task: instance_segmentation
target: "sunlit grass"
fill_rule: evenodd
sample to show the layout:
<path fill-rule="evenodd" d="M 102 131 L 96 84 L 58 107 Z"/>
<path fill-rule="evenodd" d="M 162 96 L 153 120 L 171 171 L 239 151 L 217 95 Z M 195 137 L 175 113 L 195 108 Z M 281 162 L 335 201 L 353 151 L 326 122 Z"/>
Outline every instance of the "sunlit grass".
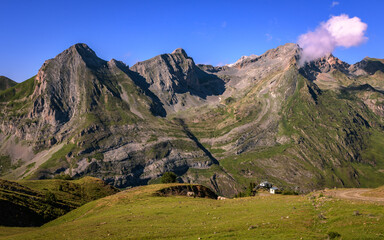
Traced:
<path fill-rule="evenodd" d="M 7 239 L 199 239 L 324 239 L 328 238 L 328 233 L 333 231 L 339 233 L 343 239 L 382 239 L 382 233 L 384 229 L 384 223 L 383 219 L 384 207 L 380 205 L 352 202 L 325 197 L 291 196 L 274 195 L 235 199 L 219 200 L 182 197 L 154 197 L 152 193 L 168 185 L 150 185 L 129 190 L 89 203 L 33 231 L 12 235 L 14 230 Z M 355 210 L 362 214 L 354 215 Z M 7 231 L 4 227 L 1 231 Z"/>

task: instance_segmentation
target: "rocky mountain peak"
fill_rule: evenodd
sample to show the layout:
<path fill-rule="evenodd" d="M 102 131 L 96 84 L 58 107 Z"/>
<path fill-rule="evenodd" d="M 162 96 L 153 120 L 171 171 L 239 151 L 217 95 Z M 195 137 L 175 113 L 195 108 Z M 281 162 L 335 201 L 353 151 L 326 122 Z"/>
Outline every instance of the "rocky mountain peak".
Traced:
<path fill-rule="evenodd" d="M 121 68 L 126 69 L 130 70 L 129 69 L 129 66 L 127 65 L 123 62 L 115 59 L 111 59 L 108 63 L 108 65 L 116 66 L 117 67 L 121 69 Z"/>
<path fill-rule="evenodd" d="M 106 61 L 100 59 L 92 49 L 88 45 L 81 43 L 73 45 L 56 56 L 55 58 L 47 60 L 42 66 L 39 71 L 36 78 L 38 82 L 43 82 L 43 79 L 55 81 L 59 81 L 61 78 L 57 75 L 68 75 L 63 72 L 72 73 L 78 68 L 83 67 L 94 69 L 106 64 Z"/>
<path fill-rule="evenodd" d="M 47 70 L 51 71 L 54 69 L 60 69 L 63 67 L 68 67 L 73 68 L 86 65 L 85 66 L 92 69 L 97 68 L 106 64 L 107 62 L 99 58 L 93 50 L 87 45 L 82 43 L 77 44 L 73 45 L 56 56 L 55 58 L 47 60 L 42 66 L 39 71 L 37 75 L 38 82 L 43 77 L 41 77 Z"/>
<path fill-rule="evenodd" d="M 240 67 L 240 68 L 244 65 L 245 65 L 249 62 L 251 62 L 259 56 L 257 55 L 251 54 L 253 55 L 247 56 L 243 56 L 234 63 L 230 64 L 228 64 L 225 66 L 232 67 Z"/>
<path fill-rule="evenodd" d="M 379 71 L 384 72 L 384 60 L 382 59 L 372 58 L 366 57 L 361 61 L 351 65 L 339 59 L 331 54 L 329 54 L 326 56 L 318 59 L 304 64 L 300 69 L 301 74 L 307 78 L 311 80 L 316 80 L 320 73 L 332 73 L 338 71 L 350 77 L 360 76 L 365 75 L 372 75 Z"/>
<path fill-rule="evenodd" d="M 173 54 L 180 54 L 186 58 L 189 58 L 187 54 L 184 49 L 180 48 L 175 49 L 172 53 Z"/>
<path fill-rule="evenodd" d="M 350 65 L 342 61 L 336 57 L 331 54 L 329 54 L 326 58 L 325 56 L 325 60 L 331 65 L 338 66 L 342 65 L 344 66 L 348 66 Z"/>
<path fill-rule="evenodd" d="M 95 80 L 100 72 L 107 66 L 107 62 L 99 58 L 92 49 L 85 44 L 81 43 L 72 46 L 65 50 L 54 58 L 46 61 L 40 69 L 36 77 L 36 82 L 40 83 L 36 85 L 33 93 L 34 107 L 28 116 L 34 118 L 40 116 L 44 116 L 45 121 L 52 126 L 58 127 L 62 124 L 68 122 L 78 110 L 80 103 L 84 101 L 84 97 L 90 89 L 84 87 L 92 84 Z"/>
<path fill-rule="evenodd" d="M 61 56 L 69 56 L 78 55 L 86 57 L 97 57 L 95 52 L 86 44 L 82 43 L 77 43 L 64 50 L 64 51 L 57 55 L 56 57 Z"/>
<path fill-rule="evenodd" d="M 328 72 L 334 70 L 338 70 L 342 72 L 346 72 L 350 65 L 347 63 L 342 61 L 336 57 L 331 54 L 328 55 L 314 62 L 319 68 L 322 72 Z"/>
<path fill-rule="evenodd" d="M 363 60 L 357 63 L 350 66 L 350 71 L 354 73 L 356 75 L 365 75 L 367 74 L 372 75 L 376 73 L 378 71 L 384 72 L 384 60 L 375 58 L 365 57 Z"/>
<path fill-rule="evenodd" d="M 72 46 L 68 49 L 61 53 L 65 56 L 71 56 L 75 55 L 80 56 L 82 60 L 86 63 L 87 66 L 93 68 L 98 67 L 101 65 L 105 64 L 106 62 L 98 57 L 94 51 L 87 45 L 83 43 L 79 43 Z"/>
<path fill-rule="evenodd" d="M 271 49 L 267 51 L 263 54 L 259 56 L 253 55 L 243 57 L 239 59 L 236 63 L 227 65 L 225 66 L 230 67 L 235 67 L 239 69 L 258 68 L 263 68 L 268 69 L 268 67 L 273 68 L 282 68 L 284 69 L 295 63 L 298 58 L 299 60 L 300 50 L 299 45 L 292 43 L 287 43 L 287 44 L 276 47 L 278 48 Z"/>
<path fill-rule="evenodd" d="M 142 62 L 138 62 L 129 69 L 141 75 L 149 86 L 149 90 L 151 91 L 159 98 L 166 108 L 167 112 L 173 112 L 188 107 L 190 103 L 194 105 L 200 104 L 200 102 L 208 96 L 218 94 L 223 92 L 223 81 L 218 79 L 218 78 L 205 72 L 196 66 L 192 58 L 190 58 L 182 48 L 178 48 L 170 54 L 163 54 Z"/>
<path fill-rule="evenodd" d="M 190 85 L 197 84 L 196 78 L 189 76 L 195 65 L 192 59 L 187 56 L 186 52 L 182 49 L 178 48 L 170 54 L 163 54 L 142 62 L 137 63 L 130 69 L 137 72 L 146 79 L 149 84 L 154 84 L 153 90 L 164 92 L 162 91 L 171 91 L 181 87 L 184 83 Z"/>
<path fill-rule="evenodd" d="M 283 45 L 276 47 L 278 48 L 271 49 L 266 52 L 261 56 L 264 56 L 270 58 L 289 58 L 296 55 L 300 53 L 300 48 L 297 44 L 293 43 L 288 43 Z"/>
<path fill-rule="evenodd" d="M 328 73 L 336 71 L 339 71 L 346 74 L 349 74 L 349 70 L 350 66 L 348 63 L 342 61 L 336 57 L 331 54 L 328 54 L 327 56 L 317 59 L 317 60 L 305 63 L 300 69 L 300 71 L 302 75 L 311 80 L 315 80 L 318 74 L 321 73 Z"/>
<path fill-rule="evenodd" d="M 93 55 L 97 55 L 95 53 L 87 44 L 83 43 L 78 43 L 73 45 L 68 49 L 73 50 L 75 50 L 79 52 L 80 53 L 89 53 Z"/>

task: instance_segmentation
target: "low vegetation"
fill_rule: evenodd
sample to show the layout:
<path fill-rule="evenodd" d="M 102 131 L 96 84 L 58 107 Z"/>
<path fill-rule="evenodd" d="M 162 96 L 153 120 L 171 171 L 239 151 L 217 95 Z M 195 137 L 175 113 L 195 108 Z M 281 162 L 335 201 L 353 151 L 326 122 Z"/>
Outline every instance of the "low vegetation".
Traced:
<path fill-rule="evenodd" d="M 39 228 L 11 229 L 4 227 L 0 227 L 0 236 L 5 239 L 122 239 L 266 239 L 382 239 L 384 227 L 384 206 L 370 203 L 355 202 L 317 195 L 286 196 L 282 195 L 268 195 L 233 199 L 217 200 L 206 198 L 197 198 L 182 196 L 163 197 L 154 194 L 162 189 L 178 186 L 181 184 L 156 184 L 147 186 L 133 188 L 108 197 L 91 202 Z"/>
<path fill-rule="evenodd" d="M 0 180 L 0 211 L 2 216 L 0 219 L 0 225 L 9 226 L 39 226 L 60 216 L 86 203 L 118 192 L 118 190 L 106 184 L 102 181 L 98 179 L 90 177 L 86 177 L 81 179 L 72 181 L 55 179 L 49 180 L 27 180 L 15 182 L 12 181 Z"/>
<path fill-rule="evenodd" d="M 166 174 L 165 172 L 161 178 L 161 183 L 175 183 L 177 179 L 177 175 L 175 173 L 171 172 L 166 172 Z"/>
<path fill-rule="evenodd" d="M 7 89 L 4 91 L 0 92 L 0 102 L 6 102 L 14 100 L 18 100 L 30 95 L 31 95 L 34 89 L 35 83 L 35 76 L 27 80 L 12 87 Z"/>

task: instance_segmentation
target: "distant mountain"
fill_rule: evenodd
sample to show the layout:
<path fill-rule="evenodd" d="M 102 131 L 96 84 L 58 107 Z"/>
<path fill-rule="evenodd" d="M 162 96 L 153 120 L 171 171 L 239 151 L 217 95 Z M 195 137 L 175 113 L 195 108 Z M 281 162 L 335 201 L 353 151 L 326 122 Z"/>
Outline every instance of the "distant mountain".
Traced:
<path fill-rule="evenodd" d="M 0 76 L 0 91 L 2 91 L 14 86 L 15 85 L 18 83 L 4 76 Z"/>
<path fill-rule="evenodd" d="M 189 107 L 198 106 L 206 103 L 208 97 L 222 94 L 225 90 L 224 86 L 225 82 L 216 76 L 202 70 L 194 63 L 193 59 L 189 57 L 183 49 L 179 48 L 170 54 L 163 54 L 142 62 L 137 63 L 130 69 L 140 74 L 148 85 L 148 89 L 158 96 L 162 104 L 168 113 L 176 112 Z"/>
<path fill-rule="evenodd" d="M 240 67 L 248 62 L 251 62 L 255 60 L 258 56 L 253 54 L 249 56 L 243 56 L 234 63 L 230 64 L 228 64 L 225 66 L 232 67 L 237 67 L 242 68 Z"/>
<path fill-rule="evenodd" d="M 236 64 L 217 67 L 202 64 L 196 65 L 183 49 L 177 49 L 170 54 L 163 54 L 136 64 L 130 68 L 123 63 L 113 59 L 107 62 L 101 59 L 85 44 L 76 44 L 54 58 L 45 62 L 35 77 L 0 93 L 0 145 L 1 177 L 8 179 L 31 179 L 50 178 L 64 173 L 76 177 L 87 175 L 98 177 L 117 187 L 137 186 L 154 182 L 165 172 L 172 171 L 180 176 L 180 181 L 206 184 L 221 195 L 232 195 L 240 191 L 251 182 L 267 180 L 281 187 L 298 189 L 305 191 L 323 187 L 377 186 L 384 183 L 384 129 L 383 121 L 384 111 L 383 60 L 367 58 L 353 65 L 345 63 L 331 55 L 302 66 L 298 64 L 302 50 L 295 44 L 289 43 L 268 51 L 262 55 L 242 58 Z"/>

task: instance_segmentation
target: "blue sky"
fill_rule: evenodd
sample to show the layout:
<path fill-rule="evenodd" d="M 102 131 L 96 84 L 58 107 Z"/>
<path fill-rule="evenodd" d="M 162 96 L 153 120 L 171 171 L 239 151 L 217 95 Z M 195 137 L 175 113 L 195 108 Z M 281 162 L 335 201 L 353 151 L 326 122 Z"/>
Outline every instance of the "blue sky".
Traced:
<path fill-rule="evenodd" d="M 296 42 L 299 35 L 316 28 L 320 22 L 328 20 L 331 15 L 347 14 L 351 17 L 357 16 L 368 25 L 367 33 L 368 41 L 360 46 L 347 49 L 339 48 L 333 54 L 348 63 L 354 63 L 367 56 L 384 58 L 383 42 L 384 38 L 384 16 L 382 12 L 384 8 L 384 1 L 375 0 L 342 0 L 336 1 L 318 0 L 310 1 L 306 0 L 288 1 L 271 0 L 235 1 L 114 1 L 80 1 L 42 1 L 0 0 L 0 74 L 20 82 L 36 74 L 46 59 L 52 58 L 75 43 L 82 42 L 87 44 L 102 58 L 106 60 L 114 58 L 130 65 L 162 53 L 168 53 L 179 47 L 183 47 L 196 63 L 219 65 L 234 62 L 243 55 L 261 54 L 267 50 L 289 42 Z"/>

